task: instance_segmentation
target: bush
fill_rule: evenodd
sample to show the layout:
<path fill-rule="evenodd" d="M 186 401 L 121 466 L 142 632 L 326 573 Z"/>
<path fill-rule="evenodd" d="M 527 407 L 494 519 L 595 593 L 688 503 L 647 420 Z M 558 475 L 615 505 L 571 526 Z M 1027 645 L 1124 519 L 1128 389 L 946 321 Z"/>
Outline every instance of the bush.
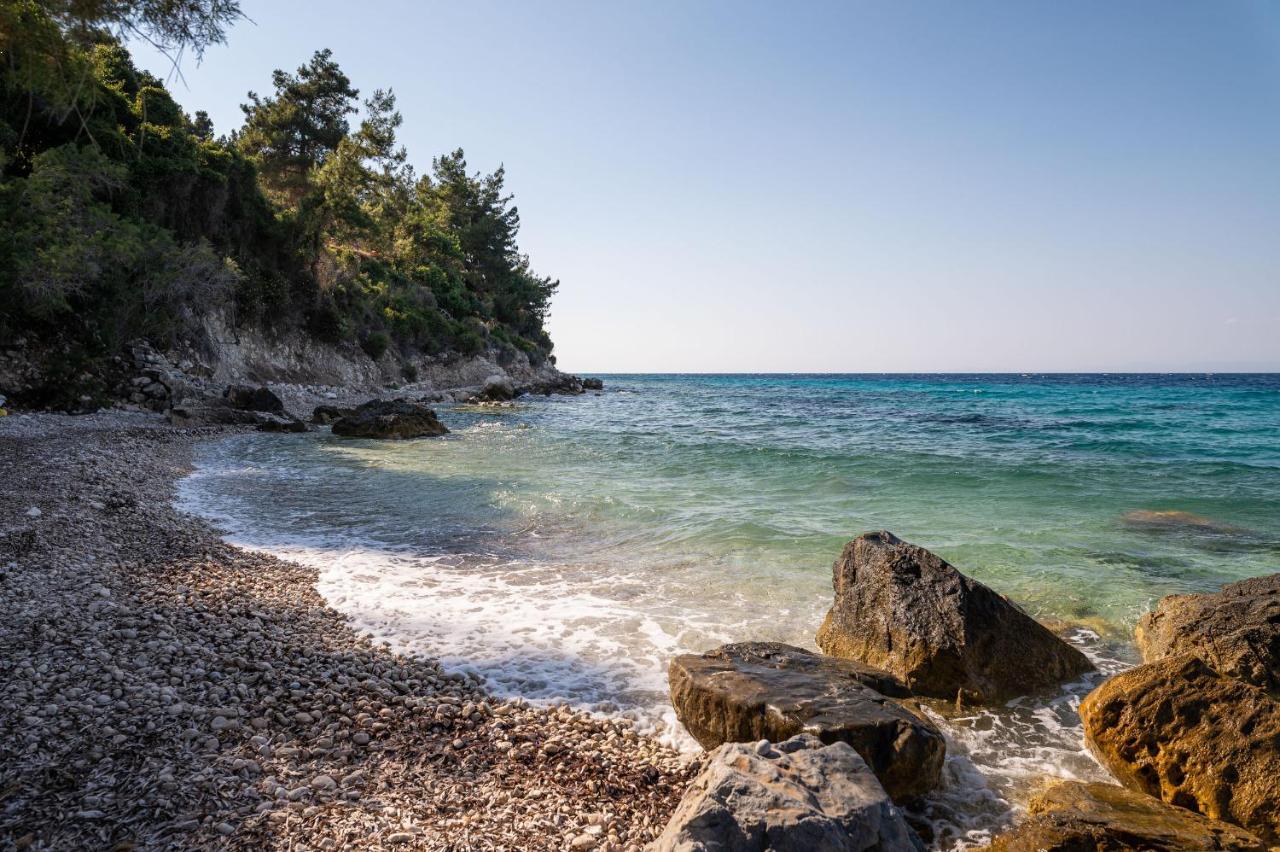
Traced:
<path fill-rule="evenodd" d="M 406 382 L 415 382 L 418 377 L 418 368 L 413 364 L 409 363 L 405 363 L 402 367 L 401 373 Z"/>
<path fill-rule="evenodd" d="M 385 332 L 379 331 L 374 331 L 365 336 L 361 343 L 361 347 L 370 358 L 376 361 L 385 353 L 390 343 L 390 338 Z"/>

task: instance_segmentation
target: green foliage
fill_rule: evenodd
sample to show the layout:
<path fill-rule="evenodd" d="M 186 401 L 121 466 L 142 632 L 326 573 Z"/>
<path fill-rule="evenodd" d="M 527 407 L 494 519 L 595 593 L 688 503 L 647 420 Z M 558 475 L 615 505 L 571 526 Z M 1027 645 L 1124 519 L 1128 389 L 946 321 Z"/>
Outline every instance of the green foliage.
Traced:
<path fill-rule="evenodd" d="M 249 94 L 244 128 L 218 139 L 205 112 L 188 117 L 157 77 L 138 69 L 113 33 L 141 32 L 168 47 L 197 50 L 222 38 L 224 26 L 240 14 L 236 3 L 219 0 L 135 0 L 116 3 L 40 0 L 0 0 L 0 264 L 0 341 L 21 331 L 45 339 L 73 340 L 85 359 L 109 354 L 140 336 L 161 344 L 192 334 L 209 311 L 226 310 L 235 323 L 303 331 L 324 342 L 359 347 L 376 360 L 387 352 L 472 355 L 493 347 L 508 361 L 521 352 L 540 364 L 552 348 L 542 324 L 558 282 L 535 275 L 516 243 L 520 217 L 504 187 L 504 171 L 472 173 L 461 150 L 434 159 L 430 175 L 416 176 L 396 138 L 402 120 L 391 90 L 377 90 L 357 109 L 357 91 L 326 49 L 294 73 L 274 72 L 271 95 Z"/>

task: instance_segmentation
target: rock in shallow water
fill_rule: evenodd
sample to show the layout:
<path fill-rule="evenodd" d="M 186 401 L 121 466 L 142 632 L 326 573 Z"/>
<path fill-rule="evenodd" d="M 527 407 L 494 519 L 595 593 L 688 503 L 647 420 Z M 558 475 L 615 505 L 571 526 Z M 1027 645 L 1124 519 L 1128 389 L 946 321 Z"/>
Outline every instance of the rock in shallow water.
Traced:
<path fill-rule="evenodd" d="M 1057 684 L 1094 668 L 1085 656 L 992 589 L 964 575 L 934 554 L 884 531 L 864 534 L 848 544 L 833 566 L 835 601 L 817 635 L 817 644 L 828 654 L 862 661 L 898 674 L 916 694 L 978 702 L 996 702 Z"/>
<path fill-rule="evenodd" d="M 1280 697 L 1280 577 L 1280 573 L 1226 585 L 1216 594 L 1171 595 L 1162 599 L 1154 611 L 1142 617 L 1136 630 L 1137 641 L 1146 663 L 1183 653 L 1193 652 L 1221 674 L 1238 679 L 1268 691 L 1275 697 Z"/>
<path fill-rule="evenodd" d="M 774 850 L 781 852 L 919 852 L 924 848 L 862 758 L 844 742 L 825 746 L 814 736 L 800 735 L 775 745 L 729 743 L 712 752 L 653 848 L 657 852 L 692 852 Z"/>
<path fill-rule="evenodd" d="M 1211 817 L 1240 825 L 1272 843 L 1280 842 L 1280 704 L 1256 687 L 1220 675 L 1194 655 L 1181 655 L 1138 667 L 1111 678 L 1088 695 L 1079 708 L 1087 743 L 1100 760 L 1125 786 Z"/>
<path fill-rule="evenodd" d="M 444 435 L 450 432 L 438 419 L 434 411 L 426 406 L 400 399 L 390 401 L 372 400 L 361 405 L 350 415 L 339 418 L 332 424 L 332 430 L 335 435 L 351 437 L 403 439 Z"/>
<path fill-rule="evenodd" d="M 904 698 L 909 694 L 901 682 L 889 674 L 855 662 L 826 657 L 780 643 L 743 643 L 727 645 L 703 655 L 680 655 L 668 667 L 672 701 L 681 722 L 706 749 L 728 742 L 779 741 L 800 733 L 814 734 L 825 743 L 841 741 L 850 744 L 869 764 L 895 801 L 927 792 L 937 784 L 946 750 L 943 736 L 933 724 L 885 696 L 884 692 Z"/>
<path fill-rule="evenodd" d="M 1065 781 L 1054 785 L 1031 800 L 1028 818 L 1007 834 L 997 837 L 988 848 L 988 852 L 1076 852 L 1080 850 L 1104 850 L 1111 852 L 1207 852 L 1214 850 L 1237 852 L 1263 852 L 1266 847 L 1259 838 L 1239 828 L 1110 784 Z"/>

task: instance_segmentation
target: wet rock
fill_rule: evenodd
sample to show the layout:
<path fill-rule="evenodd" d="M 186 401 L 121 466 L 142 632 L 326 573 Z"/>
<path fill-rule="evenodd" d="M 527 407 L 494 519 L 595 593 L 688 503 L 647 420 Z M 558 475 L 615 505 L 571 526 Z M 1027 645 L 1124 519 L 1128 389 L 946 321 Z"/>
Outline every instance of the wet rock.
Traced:
<path fill-rule="evenodd" d="M 356 409 L 329 405 L 319 405 L 314 408 L 311 419 L 311 423 L 319 425 L 329 425 L 341 418 L 355 415 Z"/>
<path fill-rule="evenodd" d="M 295 418 L 270 415 L 264 415 L 257 427 L 258 431 L 277 433 L 303 433 L 310 431 L 310 427 L 303 421 Z"/>
<path fill-rule="evenodd" d="M 602 380 L 598 378 L 581 378 L 582 387 L 586 390 L 603 390 L 604 384 Z"/>
<path fill-rule="evenodd" d="M 813 734 L 825 743 L 845 742 L 852 746 L 869 764 L 895 801 L 924 793 L 938 784 L 945 751 L 944 737 L 932 723 L 887 697 L 884 693 L 904 697 L 910 694 L 894 676 L 860 663 L 823 656 L 780 643 L 743 643 L 727 645 L 703 655 L 680 655 L 669 666 L 670 695 L 680 721 L 706 749 L 728 742 L 780 741 L 800 733 Z"/>
<path fill-rule="evenodd" d="M 332 430 L 335 435 L 350 437 L 403 439 L 443 435 L 449 431 L 438 419 L 434 411 L 428 407 L 402 399 L 389 401 L 372 400 L 359 406 L 353 414 L 339 418 L 332 424 Z"/>
<path fill-rule="evenodd" d="M 1110 784 L 1066 781 L 1054 785 L 1033 798 L 1029 806 L 1029 817 L 1008 833 L 997 837 L 988 848 L 988 852 L 1076 852 L 1080 850 L 1105 850 L 1109 852 L 1209 852 L 1215 850 L 1238 852 L 1262 852 L 1267 848 L 1259 838 L 1237 827 L 1162 802 L 1152 797 Z"/>
<path fill-rule="evenodd" d="M 1238 679 L 1268 691 L 1275 697 L 1280 697 L 1280 573 L 1225 585 L 1217 594 L 1169 595 L 1161 600 L 1154 611 L 1142 617 L 1136 629 L 1136 637 L 1145 661 L 1150 662 L 1192 651 L 1221 674 Z"/>
<path fill-rule="evenodd" d="M 1219 674 L 1198 658 L 1187 654 L 1140 666 L 1107 680 L 1084 699 L 1080 709 L 1087 745 L 1124 786 L 1216 819 L 1240 825 L 1271 843 L 1280 842 L 1280 786 L 1280 704 L 1258 688 Z"/>
<path fill-rule="evenodd" d="M 652 848 L 657 852 L 710 852 L 714 850 L 776 850 L 782 852 L 850 852 L 866 850 L 889 852 L 915 852 L 924 848 L 862 758 L 844 742 L 825 746 L 814 736 L 800 735 L 766 749 L 735 743 L 721 746 L 709 756 L 700 774 L 693 780 L 668 824 Z"/>
<path fill-rule="evenodd" d="M 864 534 L 848 543 L 833 567 L 834 603 L 817 635 L 817 643 L 827 654 L 862 661 L 888 670 L 901 677 L 916 694 L 982 703 L 998 701 L 1055 685 L 1092 669 L 1087 658 L 998 593 L 968 577 L 928 550 L 905 542 L 883 531 Z"/>
<path fill-rule="evenodd" d="M 229 406 L 237 410 L 263 412 L 282 415 L 285 411 L 283 402 L 278 396 L 265 386 L 230 385 L 224 390 L 223 397 Z"/>

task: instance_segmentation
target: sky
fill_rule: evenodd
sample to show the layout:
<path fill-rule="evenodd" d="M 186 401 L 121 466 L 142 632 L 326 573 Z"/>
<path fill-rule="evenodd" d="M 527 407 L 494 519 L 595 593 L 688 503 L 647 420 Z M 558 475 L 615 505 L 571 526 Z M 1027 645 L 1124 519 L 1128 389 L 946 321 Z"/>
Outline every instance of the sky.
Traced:
<path fill-rule="evenodd" d="M 392 87 L 404 118 L 401 139 L 420 172 L 434 156 L 461 147 L 476 170 L 504 166 L 522 218 L 521 244 L 538 272 L 561 280 L 548 322 L 560 368 L 581 372 L 807 372 L 1280 370 L 1280 3 L 1266 2 L 761 2 L 295 2 L 241 0 L 247 17 L 197 63 L 188 56 L 171 88 L 188 111 L 208 110 L 219 133 L 241 125 L 246 92 L 269 93 L 272 68 L 293 69 L 326 46 L 362 93 Z M 153 50 L 135 45 L 139 64 L 165 77 L 171 65 Z"/>

